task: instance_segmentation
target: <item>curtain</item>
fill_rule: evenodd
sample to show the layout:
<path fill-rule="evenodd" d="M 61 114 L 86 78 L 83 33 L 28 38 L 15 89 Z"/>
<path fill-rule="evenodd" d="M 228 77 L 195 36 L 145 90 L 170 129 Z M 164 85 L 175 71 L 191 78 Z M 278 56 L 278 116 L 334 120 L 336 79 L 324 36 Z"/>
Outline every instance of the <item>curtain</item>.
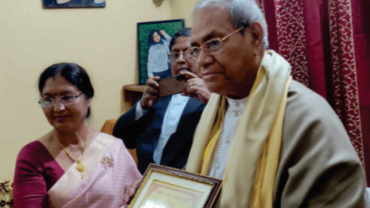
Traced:
<path fill-rule="evenodd" d="M 302 83 L 325 98 L 333 108 L 343 123 L 354 147 L 365 168 L 368 186 L 370 186 L 370 0 L 255 0 L 266 16 L 268 27 L 270 48 L 278 52 L 287 59 L 292 66 L 292 75 L 294 79 Z"/>

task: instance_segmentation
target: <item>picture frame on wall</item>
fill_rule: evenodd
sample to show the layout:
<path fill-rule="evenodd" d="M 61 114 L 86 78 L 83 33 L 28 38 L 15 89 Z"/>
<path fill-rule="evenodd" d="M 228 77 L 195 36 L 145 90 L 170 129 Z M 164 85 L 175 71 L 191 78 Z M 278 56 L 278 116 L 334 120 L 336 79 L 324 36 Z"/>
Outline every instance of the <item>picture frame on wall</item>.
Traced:
<path fill-rule="evenodd" d="M 175 19 L 173 20 L 154 21 L 148 22 L 141 22 L 137 23 L 138 56 L 139 66 L 139 84 L 142 85 L 146 84 L 147 79 L 151 76 L 157 76 L 161 77 L 161 79 L 170 77 L 172 76 L 170 64 L 169 60 L 168 55 L 170 51 L 169 45 L 173 35 L 185 26 L 185 19 Z"/>
<path fill-rule="evenodd" d="M 99 8 L 107 6 L 105 0 L 43 0 L 44 2 L 44 7 L 47 8 Z"/>
<path fill-rule="evenodd" d="M 220 179 L 198 174 L 191 173 L 183 170 L 151 163 L 145 173 L 137 191 L 128 206 L 128 208 L 159 207 L 184 208 L 182 207 L 191 208 L 212 208 L 215 204 L 222 187 L 222 180 Z"/>

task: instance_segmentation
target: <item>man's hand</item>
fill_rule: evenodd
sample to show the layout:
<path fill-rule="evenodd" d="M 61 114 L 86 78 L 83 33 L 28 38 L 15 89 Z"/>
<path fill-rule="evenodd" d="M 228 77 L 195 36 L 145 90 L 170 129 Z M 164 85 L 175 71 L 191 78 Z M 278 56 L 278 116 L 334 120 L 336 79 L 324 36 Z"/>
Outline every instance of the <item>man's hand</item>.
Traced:
<path fill-rule="evenodd" d="M 127 205 L 130 201 L 131 199 L 134 195 L 135 194 L 139 184 L 140 184 L 141 180 L 136 180 L 138 181 L 134 181 L 134 183 L 126 189 L 124 194 L 123 197 L 124 205 Z"/>
<path fill-rule="evenodd" d="M 186 76 L 188 80 L 187 81 L 184 87 L 184 91 L 182 94 L 182 95 L 196 98 L 201 102 L 205 104 L 207 104 L 208 101 L 211 95 L 211 92 L 209 91 L 208 90 L 204 84 L 203 80 L 200 78 L 195 74 L 191 72 L 185 71 L 187 72 L 180 72 L 180 74 L 182 74 Z"/>
<path fill-rule="evenodd" d="M 145 110 L 147 110 L 149 109 L 160 99 L 159 94 L 159 85 L 157 81 L 161 79 L 160 78 L 159 76 L 154 76 L 156 77 L 149 77 L 149 78 L 146 83 L 147 86 L 143 93 L 143 95 L 140 103 L 142 108 Z"/>

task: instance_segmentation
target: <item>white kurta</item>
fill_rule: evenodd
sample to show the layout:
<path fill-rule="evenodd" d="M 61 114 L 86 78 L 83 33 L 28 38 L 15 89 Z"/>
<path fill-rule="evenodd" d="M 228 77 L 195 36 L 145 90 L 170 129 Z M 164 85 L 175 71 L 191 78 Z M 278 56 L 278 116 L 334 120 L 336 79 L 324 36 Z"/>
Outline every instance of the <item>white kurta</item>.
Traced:
<path fill-rule="evenodd" d="M 229 159 L 231 145 L 234 137 L 245 105 L 247 100 L 247 96 L 246 98 L 235 100 L 237 99 L 233 99 L 227 98 L 228 106 L 225 115 L 223 123 L 222 132 L 217 145 L 215 153 L 213 156 L 212 162 L 210 166 L 209 175 L 210 176 L 223 179 L 225 174 L 226 167 Z"/>

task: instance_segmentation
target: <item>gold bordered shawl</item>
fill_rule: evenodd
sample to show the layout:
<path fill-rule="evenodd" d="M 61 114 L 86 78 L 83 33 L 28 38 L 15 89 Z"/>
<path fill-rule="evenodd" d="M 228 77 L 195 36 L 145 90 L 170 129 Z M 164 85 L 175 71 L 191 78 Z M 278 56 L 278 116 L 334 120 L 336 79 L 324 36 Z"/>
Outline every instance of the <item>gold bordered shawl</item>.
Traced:
<path fill-rule="evenodd" d="M 273 190 L 280 150 L 283 122 L 287 100 L 287 92 L 291 82 L 291 78 L 290 74 L 291 68 L 289 64 L 285 59 L 275 52 L 270 50 L 266 52 L 261 64 L 255 81 L 242 114 L 231 148 L 229 159 L 225 174 L 222 192 L 219 198 L 218 207 L 226 208 L 245 207 L 272 207 L 273 197 Z M 207 150 L 208 156 L 204 154 L 207 147 L 211 139 L 210 135 L 214 128 L 215 121 L 220 104 L 223 97 L 217 94 L 213 94 L 204 110 L 196 131 L 186 170 L 193 172 L 204 174 L 209 174 L 200 170 L 209 170 L 204 166 L 210 166 L 213 150 Z"/>

